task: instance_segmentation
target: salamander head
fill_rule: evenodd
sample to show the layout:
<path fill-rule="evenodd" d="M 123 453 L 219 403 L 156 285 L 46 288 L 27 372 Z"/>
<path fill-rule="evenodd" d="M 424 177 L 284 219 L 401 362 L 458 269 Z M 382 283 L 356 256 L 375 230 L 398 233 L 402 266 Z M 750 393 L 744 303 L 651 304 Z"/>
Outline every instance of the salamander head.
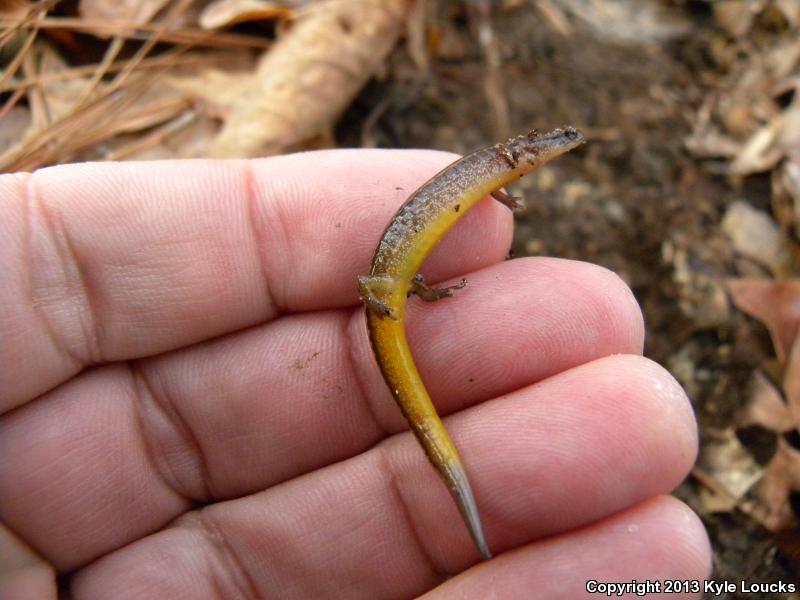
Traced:
<path fill-rule="evenodd" d="M 510 140 L 504 145 L 507 155 L 513 157 L 516 164 L 526 172 L 538 167 L 562 154 L 582 145 L 586 141 L 584 135 L 573 126 L 565 126 L 545 133 L 534 130 L 525 135 Z"/>

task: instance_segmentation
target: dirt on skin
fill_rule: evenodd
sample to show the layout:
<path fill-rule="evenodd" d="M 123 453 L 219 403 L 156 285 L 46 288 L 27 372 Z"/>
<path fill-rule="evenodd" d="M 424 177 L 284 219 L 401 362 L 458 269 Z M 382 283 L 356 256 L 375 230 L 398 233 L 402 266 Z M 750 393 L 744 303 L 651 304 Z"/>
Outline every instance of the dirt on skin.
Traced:
<path fill-rule="evenodd" d="M 615 271 L 630 285 L 643 309 L 647 328 L 646 355 L 668 368 L 688 390 L 700 425 L 701 445 L 709 432 L 730 426 L 755 368 L 774 359 L 774 351 L 764 327 L 735 309 L 725 293 L 724 280 L 740 273 L 736 250 L 720 225 L 728 205 L 739 198 L 762 210 L 770 207 L 769 173 L 732 181 L 712 162 L 692 156 L 686 145 L 705 99 L 720 92 L 720 81 L 729 70 L 714 53 L 726 38 L 707 2 L 656 2 L 665 19 L 626 37 L 574 19 L 566 36 L 527 3 L 510 1 L 490 14 L 501 62 L 494 91 L 507 103 L 511 134 L 573 123 L 586 132 L 590 142 L 578 152 L 561 158 L 549 168 L 521 180 L 511 191 L 525 198 L 527 208 L 517 215 L 514 254 L 568 257 L 597 263 Z M 369 143 L 383 147 L 434 147 L 464 153 L 499 140 L 503 134 L 492 130 L 486 93 L 488 68 L 474 28 L 481 17 L 466 12 L 455 3 L 441 3 L 436 14 L 441 34 L 425 74 L 406 49 L 395 51 L 387 78 L 370 85 L 343 119 L 337 138 L 342 145 Z M 777 537 L 739 509 L 711 513 L 700 499 L 701 482 L 691 475 L 675 493 L 703 518 L 715 550 L 714 580 L 796 581 L 797 564 L 779 546 Z M 737 432 L 744 445 L 763 466 L 775 451 L 776 435 L 757 430 Z M 776 598 L 792 596 L 727 593 L 717 598 Z M 778 23 L 773 34 L 783 33 Z"/>

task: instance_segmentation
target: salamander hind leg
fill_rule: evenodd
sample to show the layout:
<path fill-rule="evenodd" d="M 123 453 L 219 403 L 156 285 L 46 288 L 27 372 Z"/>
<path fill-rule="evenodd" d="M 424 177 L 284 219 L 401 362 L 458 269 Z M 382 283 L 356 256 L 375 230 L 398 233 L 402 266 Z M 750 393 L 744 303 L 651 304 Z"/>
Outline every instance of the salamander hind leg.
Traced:
<path fill-rule="evenodd" d="M 427 285 L 421 274 L 417 274 L 412 281 L 412 285 L 409 293 L 414 293 L 422 299 L 426 301 L 435 301 L 445 297 L 452 296 L 453 290 L 461 289 L 466 286 L 467 281 L 464 277 L 457 285 L 438 288 L 434 288 Z"/>
<path fill-rule="evenodd" d="M 397 320 L 394 310 L 382 298 L 387 296 L 387 292 L 393 284 L 394 280 L 388 277 L 376 276 L 358 276 L 358 285 L 360 297 L 365 304 L 368 312 L 379 316 Z"/>

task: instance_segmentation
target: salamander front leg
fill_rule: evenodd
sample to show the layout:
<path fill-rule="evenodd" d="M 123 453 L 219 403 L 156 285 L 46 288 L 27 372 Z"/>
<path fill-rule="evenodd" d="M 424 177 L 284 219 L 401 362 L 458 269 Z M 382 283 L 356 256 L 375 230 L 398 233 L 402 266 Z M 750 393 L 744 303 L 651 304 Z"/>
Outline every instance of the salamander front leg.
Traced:
<path fill-rule="evenodd" d="M 522 209 L 524 206 L 520 197 L 510 195 L 499 189 L 490 194 L 493 198 L 506 206 L 513 211 Z"/>
<path fill-rule="evenodd" d="M 436 288 L 431 287 L 426 284 L 421 274 L 414 275 L 409 293 L 414 293 L 422 299 L 426 301 L 435 301 L 445 297 L 452 296 L 452 291 L 464 288 L 467 283 L 466 277 L 462 279 L 459 284 L 451 286 Z"/>

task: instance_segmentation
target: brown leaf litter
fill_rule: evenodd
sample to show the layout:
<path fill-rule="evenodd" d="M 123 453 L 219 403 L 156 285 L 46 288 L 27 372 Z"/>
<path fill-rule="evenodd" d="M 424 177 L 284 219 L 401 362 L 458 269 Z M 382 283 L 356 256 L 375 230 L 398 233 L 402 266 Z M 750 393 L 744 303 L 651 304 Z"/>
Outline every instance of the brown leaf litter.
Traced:
<path fill-rule="evenodd" d="M 293 149 L 312 139 L 328 139 L 334 122 L 370 78 L 377 75 L 404 28 L 409 0 L 328 0 L 317 2 L 215 2 L 196 12 L 191 1 L 112 2 L 108 0 L 82 0 L 79 17 L 49 16 L 50 3 L 17 2 L 0 16 L 4 36 L 17 51 L 0 80 L 0 92 L 12 93 L 0 112 L 10 142 L 0 154 L 0 171 L 30 170 L 49 164 L 89 159 L 160 158 L 195 156 L 240 157 L 269 155 Z M 98 65 L 72 66 L 60 59 L 56 44 L 74 44 L 77 31 L 110 40 Z M 247 21 L 268 25 L 272 19 L 281 19 L 279 41 L 272 46 L 264 38 L 202 29 Z M 258 49 L 268 47 L 255 62 L 252 55 L 211 49 L 222 47 Z M 173 48 L 153 54 L 156 43 L 173 43 Z M 139 38 L 145 40 L 131 56 L 128 43 Z"/>

